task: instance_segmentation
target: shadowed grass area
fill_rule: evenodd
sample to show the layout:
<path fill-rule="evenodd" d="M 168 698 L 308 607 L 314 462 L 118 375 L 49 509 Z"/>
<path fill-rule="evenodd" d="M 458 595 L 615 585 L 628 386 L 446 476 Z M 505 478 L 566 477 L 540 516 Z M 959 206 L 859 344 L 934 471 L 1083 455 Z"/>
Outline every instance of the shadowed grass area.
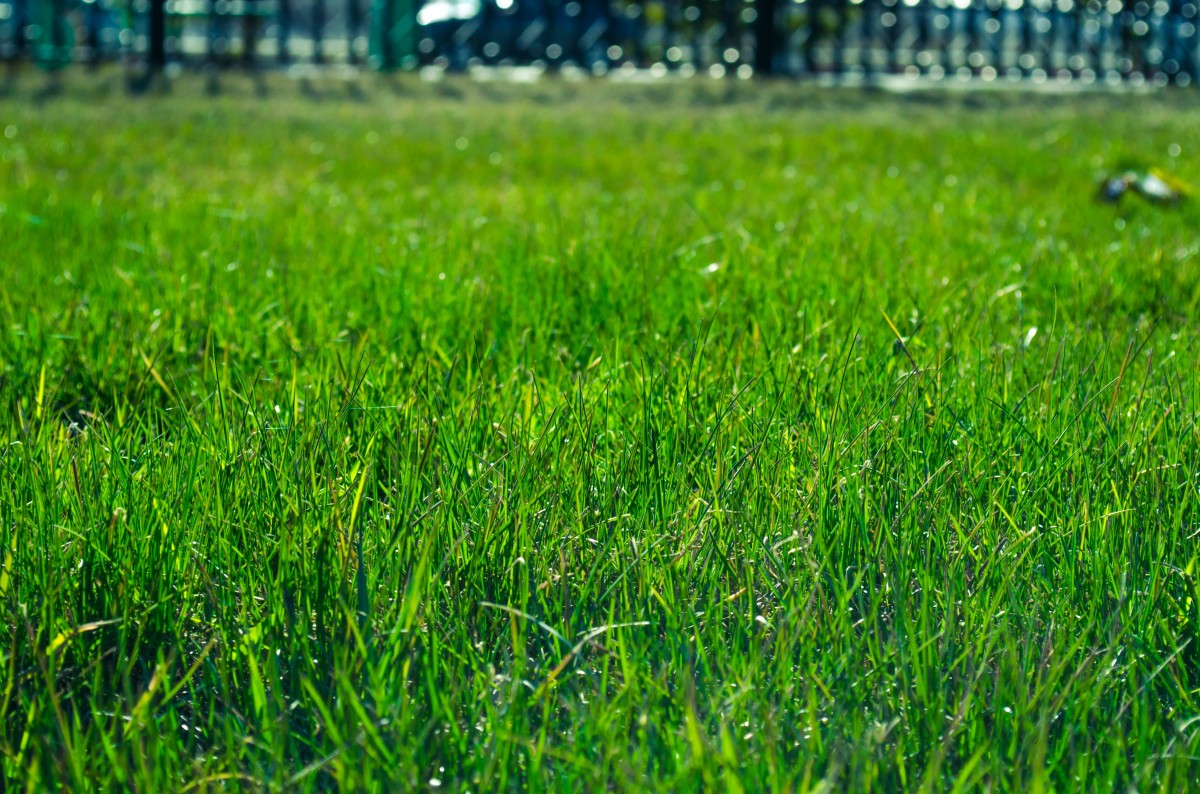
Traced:
<path fill-rule="evenodd" d="M 96 100 L 80 89 L 38 107 L 17 97 L 0 104 L 0 228 L 3 232 L 0 355 L 0 751 L 7 786 L 81 790 L 602 790 L 1181 790 L 1200 773 L 1197 360 L 1200 271 L 1197 206 L 1095 202 L 1097 172 L 1141 163 L 1200 181 L 1195 135 L 1200 106 L 1189 96 L 1053 98 L 1022 95 L 928 101 L 750 85 L 483 87 L 405 83 L 360 102 L 191 96 Z"/>

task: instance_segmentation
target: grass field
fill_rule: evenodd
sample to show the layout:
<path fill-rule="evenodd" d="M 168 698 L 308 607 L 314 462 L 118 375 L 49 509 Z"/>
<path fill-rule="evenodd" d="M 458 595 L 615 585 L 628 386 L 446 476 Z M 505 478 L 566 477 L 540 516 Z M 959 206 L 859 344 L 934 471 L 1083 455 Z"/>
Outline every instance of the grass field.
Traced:
<path fill-rule="evenodd" d="M 407 81 L 362 97 L 203 97 L 198 90 L 136 100 L 76 87 L 41 105 L 18 93 L 0 102 L 0 439 L 0 749 L 5 790 L 274 790 L 1063 791 L 1181 791 L 1200 777 L 1200 427 L 1200 207 L 1096 202 L 1097 172 L 1139 162 L 1200 182 L 1200 102 L 1180 93 L 1146 97 L 900 97 L 700 82 L 674 87 L 427 85 Z"/>

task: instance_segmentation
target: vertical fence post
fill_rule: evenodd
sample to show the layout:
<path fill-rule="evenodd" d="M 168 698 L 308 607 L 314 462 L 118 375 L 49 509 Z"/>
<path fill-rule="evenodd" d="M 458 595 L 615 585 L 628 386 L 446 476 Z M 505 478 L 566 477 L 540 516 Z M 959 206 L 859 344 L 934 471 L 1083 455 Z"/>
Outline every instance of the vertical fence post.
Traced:
<path fill-rule="evenodd" d="M 874 51 L 874 22 L 878 14 L 870 0 L 864 0 L 859 6 L 860 11 L 859 28 L 859 64 L 862 70 L 864 77 L 869 83 L 873 80 L 875 72 Z"/>
<path fill-rule="evenodd" d="M 67 17 L 65 0 L 34 0 L 30 17 L 34 31 L 33 54 L 38 64 L 44 69 L 53 70 L 66 66 L 71 60 L 73 43 L 70 23 Z"/>
<path fill-rule="evenodd" d="M 22 0 L 14 0 L 12 10 L 12 58 L 9 63 L 10 70 L 15 69 L 18 61 L 27 54 L 26 49 L 28 45 L 26 34 L 26 29 L 28 25 L 27 14 L 27 4 Z"/>
<path fill-rule="evenodd" d="M 205 7 L 204 27 L 205 41 L 205 60 L 206 66 L 215 67 L 217 58 L 216 47 L 216 40 L 219 35 L 220 28 L 217 21 L 216 0 L 207 0 Z"/>
<path fill-rule="evenodd" d="M 371 14 L 371 27 L 372 61 L 375 68 L 384 71 L 390 71 L 395 69 L 398 61 L 392 42 L 391 31 L 395 24 L 393 3 L 389 0 L 373 0 Z"/>
<path fill-rule="evenodd" d="M 769 76 L 775 74 L 775 64 L 778 47 L 778 39 L 777 16 L 778 0 L 755 0 L 755 45 L 754 68 L 757 75 Z"/>
<path fill-rule="evenodd" d="M 416 51 L 416 3 L 412 0 L 372 0 L 370 22 L 370 57 L 372 66 L 381 71 L 391 71 L 401 66 L 406 59 L 414 55 Z"/>
<path fill-rule="evenodd" d="M 101 41 L 100 37 L 101 23 L 102 24 L 100 2 L 96 0 L 88 5 L 86 20 L 86 28 L 88 63 L 91 68 L 99 66 L 101 59 Z"/>
<path fill-rule="evenodd" d="M 50 15 L 48 29 L 42 33 L 48 36 L 47 59 L 48 64 L 52 69 L 66 64 L 70 56 L 68 52 L 67 29 L 69 22 L 66 15 L 66 5 L 64 0 L 51 0 L 49 7 Z"/>
<path fill-rule="evenodd" d="M 312 58 L 313 63 L 318 64 L 324 63 L 324 55 L 323 38 L 326 21 L 326 11 L 325 0 L 314 0 L 310 10 L 311 16 Z"/>
<path fill-rule="evenodd" d="M 276 29 L 277 59 L 280 64 L 286 64 L 290 61 L 289 46 L 289 39 L 292 27 L 292 16 L 290 0 L 279 0 L 277 11 L 278 15 Z"/>
<path fill-rule="evenodd" d="M 359 0 L 347 0 L 347 54 L 348 62 L 355 65 L 359 64 L 360 60 L 356 44 L 362 30 L 362 9 Z"/>
<path fill-rule="evenodd" d="M 817 0 L 807 0 L 805 7 L 805 27 L 807 35 L 802 44 L 802 50 L 805 73 L 810 76 L 816 73 L 817 69 L 816 55 L 815 51 L 820 29 L 820 21 L 823 4 Z"/>
<path fill-rule="evenodd" d="M 150 0 L 149 15 L 149 49 L 148 56 L 150 71 L 155 74 L 162 71 L 166 64 L 166 23 L 165 0 Z"/>

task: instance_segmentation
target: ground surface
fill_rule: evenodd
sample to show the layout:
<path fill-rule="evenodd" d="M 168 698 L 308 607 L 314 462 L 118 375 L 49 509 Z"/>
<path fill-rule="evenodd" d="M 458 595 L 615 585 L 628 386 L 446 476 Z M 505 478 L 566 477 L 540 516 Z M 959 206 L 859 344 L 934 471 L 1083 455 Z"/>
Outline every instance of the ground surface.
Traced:
<path fill-rule="evenodd" d="M 1095 202 L 1096 172 L 1139 162 L 1200 180 L 1200 104 L 1184 93 L 1155 97 L 883 96 L 700 82 L 679 86 L 487 86 L 401 82 L 392 85 L 281 87 L 258 99 L 241 83 L 217 99 L 182 85 L 169 97 L 128 98 L 104 82 L 73 84 L 40 105 L 21 86 L 0 103 L 0 440 L 0 751 L 7 785 L 155 791 L 236 789 L 651 790 L 1180 790 L 1200 775 L 1200 572 L 1198 562 L 1200 207 Z"/>

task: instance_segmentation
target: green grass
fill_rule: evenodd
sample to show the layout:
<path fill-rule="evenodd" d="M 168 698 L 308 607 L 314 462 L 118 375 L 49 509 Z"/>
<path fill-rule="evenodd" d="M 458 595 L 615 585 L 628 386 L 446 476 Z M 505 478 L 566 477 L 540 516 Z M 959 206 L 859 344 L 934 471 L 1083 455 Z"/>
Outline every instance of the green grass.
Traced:
<path fill-rule="evenodd" d="M 300 100 L 289 86 L 269 97 L 101 97 L 85 86 L 40 106 L 19 93 L 0 103 L 1 288 L 0 293 L 0 735 L 4 788 L 92 790 L 671 790 L 1181 790 L 1200 776 L 1199 500 L 1200 207 L 1095 202 L 1096 172 L 1140 161 L 1200 183 L 1199 104 L 1187 94 L 1077 98 L 1025 96 L 901 98 L 701 82 L 677 87 L 424 85 L 408 81 L 349 99 Z"/>

